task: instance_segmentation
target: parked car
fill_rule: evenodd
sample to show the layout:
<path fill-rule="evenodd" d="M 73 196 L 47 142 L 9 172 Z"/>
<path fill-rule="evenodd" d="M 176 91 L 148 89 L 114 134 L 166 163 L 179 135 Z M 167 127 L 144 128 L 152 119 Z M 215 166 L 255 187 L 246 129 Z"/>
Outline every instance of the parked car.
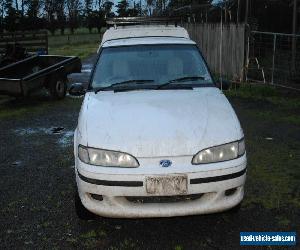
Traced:
<path fill-rule="evenodd" d="M 86 92 L 82 84 L 71 85 L 70 95 L 85 95 L 82 105 L 74 138 L 75 171 L 78 190 L 75 197 L 76 212 L 81 219 L 91 219 L 94 214 L 106 217 L 135 218 L 146 217 L 167 217 L 215 213 L 238 207 L 243 198 L 246 175 L 246 157 L 244 135 L 238 119 L 233 109 L 223 93 L 217 86 L 200 51 L 195 42 L 190 39 L 185 29 L 175 25 L 147 25 L 131 25 L 120 27 L 116 25 L 105 32 L 99 51 L 98 60 L 94 68 L 89 86 Z"/>

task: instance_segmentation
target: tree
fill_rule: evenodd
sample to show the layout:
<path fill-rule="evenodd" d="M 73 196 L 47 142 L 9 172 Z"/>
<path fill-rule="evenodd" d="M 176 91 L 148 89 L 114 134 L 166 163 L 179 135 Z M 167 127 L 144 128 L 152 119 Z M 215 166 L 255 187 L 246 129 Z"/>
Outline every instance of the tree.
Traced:
<path fill-rule="evenodd" d="M 68 15 L 68 21 L 71 33 L 72 34 L 74 34 L 74 29 L 78 27 L 78 16 L 81 8 L 81 4 L 80 0 L 66 0 L 66 3 Z"/>
<path fill-rule="evenodd" d="M 84 0 L 84 14 L 85 22 L 88 28 L 90 33 L 92 32 L 93 25 L 92 14 L 92 6 L 93 0 Z"/>
<path fill-rule="evenodd" d="M 250 0 L 249 3 L 249 18 L 250 18 L 249 22 L 251 26 L 251 20 L 256 19 L 258 26 L 259 30 L 265 30 L 269 31 L 278 32 L 292 33 L 292 23 L 293 9 L 293 5 L 290 5 L 290 1 L 282 0 Z"/>
<path fill-rule="evenodd" d="M 93 24 L 97 29 L 99 34 L 101 31 L 101 29 L 103 25 L 104 21 L 104 13 L 102 7 L 102 2 L 103 4 L 102 0 L 96 0 L 96 9 L 93 13 Z"/>
<path fill-rule="evenodd" d="M 9 31 L 15 31 L 20 29 L 20 19 L 21 15 L 19 11 L 13 7 L 13 4 L 12 0 L 6 0 L 5 7 L 5 11 L 6 15 L 4 19 L 4 24 L 5 28 Z"/>
<path fill-rule="evenodd" d="M 149 16 L 153 15 L 152 14 L 155 3 L 155 0 L 146 0 L 147 10 Z"/>
<path fill-rule="evenodd" d="M 54 35 L 56 27 L 55 12 L 55 1 L 57 0 L 44 0 L 43 4 L 44 6 L 45 15 L 47 22 L 47 27 L 49 31 L 50 31 L 52 35 Z"/>
<path fill-rule="evenodd" d="M 138 2 L 137 5 L 134 1 L 133 7 L 129 8 L 128 7 L 127 14 L 129 16 L 133 16 L 131 17 L 139 16 L 141 12 L 140 4 Z"/>
<path fill-rule="evenodd" d="M 166 7 L 166 2 L 168 1 L 164 0 L 156 0 L 156 5 L 155 12 L 158 14 L 163 15 L 161 14 L 165 11 Z"/>
<path fill-rule="evenodd" d="M 27 29 L 31 30 L 38 29 L 41 23 L 38 16 L 40 5 L 40 1 L 38 0 L 25 0 L 27 1 L 23 1 L 22 4 L 26 5 L 27 9 L 26 15 L 26 19 L 22 14 L 22 18 L 24 22 L 25 29 Z M 21 7 L 24 8 L 24 7 L 25 6 Z"/>
<path fill-rule="evenodd" d="M 112 6 L 113 8 L 114 3 L 108 0 L 106 0 L 103 4 L 102 6 L 103 8 L 104 13 L 106 18 L 109 17 L 111 17 L 113 15 L 112 10 Z"/>
<path fill-rule="evenodd" d="M 5 0 L 0 0 L 0 32 L 3 32 L 4 28 L 4 22 L 5 6 Z"/>
<path fill-rule="evenodd" d="M 18 11 L 19 11 L 19 1 L 17 0 L 15 0 L 15 10 Z"/>
<path fill-rule="evenodd" d="M 208 20 L 209 12 L 210 9 L 213 8 L 212 2 L 214 1 L 210 0 L 171 0 L 168 5 L 167 8 L 167 12 L 174 15 L 178 16 L 188 17 L 192 17 L 194 21 L 201 22 L 207 22 Z"/>
<path fill-rule="evenodd" d="M 115 12 L 117 12 L 119 17 L 127 17 L 128 15 L 128 10 L 129 2 L 128 4 L 127 0 L 122 0 L 115 6 L 117 7 L 117 11 Z"/>
<path fill-rule="evenodd" d="M 65 0 L 56 0 L 55 8 L 57 19 L 58 27 L 60 30 L 61 35 L 65 34 L 64 33 L 65 28 L 66 24 L 65 6 Z"/>
<path fill-rule="evenodd" d="M 22 3 L 24 3 L 27 7 L 27 11 L 26 15 L 29 17 L 33 18 L 32 22 L 36 21 L 34 19 L 38 18 L 38 14 L 40 6 L 40 4 L 39 0 L 27 0 L 24 2 L 23 0 Z"/>

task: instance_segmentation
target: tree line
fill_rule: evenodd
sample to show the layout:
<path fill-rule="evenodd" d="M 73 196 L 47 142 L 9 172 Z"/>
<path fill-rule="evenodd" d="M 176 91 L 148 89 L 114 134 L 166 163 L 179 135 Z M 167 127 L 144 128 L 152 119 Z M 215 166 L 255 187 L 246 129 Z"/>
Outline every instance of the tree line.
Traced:
<path fill-rule="evenodd" d="M 223 23 L 245 23 L 253 29 L 257 30 L 274 32 L 291 33 L 293 32 L 293 14 L 294 2 L 298 1 L 298 16 L 300 9 L 300 0 L 222 0 L 218 1 L 206 0 L 169 0 L 171 1 L 161 0 L 159 1 L 147 0 L 156 3 L 160 8 L 155 9 L 156 12 L 183 16 L 189 16 L 191 21 L 200 22 L 220 22 L 222 18 Z M 296 26 L 299 27 L 300 18 L 296 18 Z M 299 28 L 295 30 L 299 32 Z M 169 4 L 164 4 L 166 2 Z"/>
<path fill-rule="evenodd" d="M 292 27 L 293 9 L 292 0 L 222 0 L 218 1 L 208 0 L 119 0 L 118 2 L 111 0 L 0 0 L 0 32 L 9 31 L 48 29 L 53 34 L 58 29 L 62 35 L 68 27 L 72 33 L 79 27 L 87 27 L 91 32 L 93 28 L 97 28 L 98 32 L 105 26 L 105 18 L 117 16 L 121 17 L 134 16 L 181 16 L 185 21 L 194 22 L 220 22 L 221 18 L 224 23 L 234 22 L 237 23 L 245 22 L 260 30 L 278 32 L 291 32 Z"/>
<path fill-rule="evenodd" d="M 98 33 L 105 24 L 105 17 L 114 16 L 112 9 L 114 2 L 107 0 L 0 0 L 0 32 L 7 31 L 33 30 L 48 29 L 53 34 L 58 28 L 63 35 L 66 28 L 70 29 L 71 33 L 74 33 L 75 29 L 82 26 L 88 28 L 91 32 L 93 28 L 98 28 Z"/>

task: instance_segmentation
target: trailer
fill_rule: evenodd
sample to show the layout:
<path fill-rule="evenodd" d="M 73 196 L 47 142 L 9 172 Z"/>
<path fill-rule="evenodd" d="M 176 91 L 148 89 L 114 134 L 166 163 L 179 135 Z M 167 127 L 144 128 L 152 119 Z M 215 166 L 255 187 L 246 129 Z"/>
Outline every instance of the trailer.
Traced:
<path fill-rule="evenodd" d="M 31 93 L 42 88 L 46 88 L 54 99 L 61 99 L 65 97 L 67 89 L 67 75 L 71 73 L 81 73 L 81 62 L 78 57 L 68 56 L 41 55 L 37 55 L 15 63 L 11 64 L 0 69 L 0 94 L 18 97 L 26 97 Z"/>

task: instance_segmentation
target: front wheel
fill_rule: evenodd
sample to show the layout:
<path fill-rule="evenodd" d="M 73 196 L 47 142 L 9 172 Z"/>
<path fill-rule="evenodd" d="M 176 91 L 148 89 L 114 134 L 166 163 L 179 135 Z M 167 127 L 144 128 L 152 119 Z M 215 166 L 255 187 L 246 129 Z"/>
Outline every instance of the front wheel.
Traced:
<path fill-rule="evenodd" d="M 66 96 L 67 89 L 67 85 L 66 80 L 62 77 L 59 77 L 55 78 L 50 82 L 49 91 L 52 98 L 57 100 L 62 99 Z"/>

